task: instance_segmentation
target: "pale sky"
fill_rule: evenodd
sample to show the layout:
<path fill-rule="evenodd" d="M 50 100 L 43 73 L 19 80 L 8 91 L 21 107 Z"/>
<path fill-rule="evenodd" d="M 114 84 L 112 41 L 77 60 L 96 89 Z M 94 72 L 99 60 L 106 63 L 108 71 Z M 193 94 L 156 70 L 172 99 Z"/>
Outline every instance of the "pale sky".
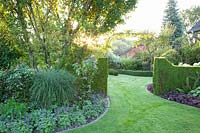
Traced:
<path fill-rule="evenodd" d="M 137 7 L 134 11 L 128 14 L 130 16 L 127 20 L 126 18 L 125 24 L 118 26 L 116 29 L 117 32 L 120 32 L 124 30 L 132 30 L 138 32 L 145 31 L 149 31 L 159 33 L 161 27 L 164 14 L 164 11 L 166 7 L 168 0 L 138 0 Z M 200 0 L 177 0 L 178 3 L 177 3 L 179 10 L 182 10 L 187 9 L 194 6 L 200 5 Z"/>

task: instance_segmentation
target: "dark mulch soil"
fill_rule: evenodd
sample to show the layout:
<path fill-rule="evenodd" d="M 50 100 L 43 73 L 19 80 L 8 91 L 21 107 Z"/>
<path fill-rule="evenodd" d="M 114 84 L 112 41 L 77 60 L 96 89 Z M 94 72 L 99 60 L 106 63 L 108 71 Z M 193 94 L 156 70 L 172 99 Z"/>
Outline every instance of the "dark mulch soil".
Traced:
<path fill-rule="evenodd" d="M 171 91 L 170 91 L 165 94 L 160 96 L 160 97 L 168 100 L 177 102 L 182 104 L 186 104 L 187 105 L 196 107 L 200 108 L 200 97 L 196 97 L 192 95 L 183 93 L 181 92 L 175 91 L 177 90 L 173 90 Z M 152 93 L 153 91 L 153 86 L 154 85 L 150 84 L 147 86 L 147 90 Z"/>

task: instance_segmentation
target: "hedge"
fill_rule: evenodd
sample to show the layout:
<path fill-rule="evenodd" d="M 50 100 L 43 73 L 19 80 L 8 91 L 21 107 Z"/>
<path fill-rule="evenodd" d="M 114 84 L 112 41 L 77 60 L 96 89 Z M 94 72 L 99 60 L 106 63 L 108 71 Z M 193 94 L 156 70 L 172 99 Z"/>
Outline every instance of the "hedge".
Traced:
<path fill-rule="evenodd" d="M 200 67 L 194 66 L 178 66 L 174 65 L 167 60 L 166 58 L 162 57 L 156 57 L 154 60 L 153 80 L 153 84 L 154 88 L 153 93 L 157 95 L 160 95 L 165 93 L 171 90 L 173 90 L 177 88 L 184 88 L 186 84 L 186 80 L 190 77 L 194 77 L 198 74 L 196 73 L 200 73 Z M 193 81 L 189 83 L 192 85 L 195 82 Z M 185 88 L 187 92 L 188 90 L 189 92 L 188 88 Z"/>
<path fill-rule="evenodd" d="M 109 69 L 109 75 L 119 76 L 117 75 L 119 74 L 117 70 L 113 69 Z"/>
<path fill-rule="evenodd" d="M 106 58 L 99 58 L 97 62 L 97 66 L 98 70 L 94 77 L 93 83 L 92 84 L 92 88 L 94 91 L 103 93 L 106 97 L 107 95 L 107 87 L 108 71 L 108 59 Z"/>
<path fill-rule="evenodd" d="M 123 74 L 128 75 L 137 76 L 150 77 L 153 75 L 152 72 L 153 71 L 138 71 L 128 70 L 124 70 L 118 69 L 117 72 L 118 70 L 119 74 Z"/>

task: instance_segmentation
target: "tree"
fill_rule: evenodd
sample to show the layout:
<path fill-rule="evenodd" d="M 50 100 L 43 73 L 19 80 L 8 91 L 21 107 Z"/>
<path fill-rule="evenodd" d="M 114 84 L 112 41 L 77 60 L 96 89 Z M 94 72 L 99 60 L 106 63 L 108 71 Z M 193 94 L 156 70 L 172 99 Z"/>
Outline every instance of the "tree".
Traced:
<path fill-rule="evenodd" d="M 174 32 L 174 26 L 170 25 L 171 24 L 166 24 L 162 29 L 160 34 L 157 36 L 153 33 L 146 33 L 139 35 L 139 39 L 137 43 L 140 44 L 144 44 L 146 47 L 147 54 L 149 58 L 150 69 L 152 69 L 152 65 L 153 63 L 154 57 L 158 57 L 171 48 L 170 45 L 170 36 L 172 36 Z"/>
<path fill-rule="evenodd" d="M 175 27 L 175 31 L 173 35 L 171 37 L 171 45 L 175 46 L 176 47 L 177 45 L 181 45 L 175 41 L 177 40 L 175 39 L 182 37 L 183 35 L 183 33 L 184 29 L 182 20 L 179 14 L 179 10 L 177 8 L 177 4 L 176 0 L 169 0 L 167 4 L 167 6 L 165 10 L 165 15 L 163 21 L 163 25 L 170 24 L 174 26 Z"/>
<path fill-rule="evenodd" d="M 185 25 L 187 30 L 188 30 L 200 20 L 200 6 L 195 6 L 197 7 L 193 7 L 189 9 L 187 9 L 182 11 L 181 14 L 183 18 L 184 22 Z"/>
<path fill-rule="evenodd" d="M 70 51 L 73 51 L 73 45 L 80 47 L 82 47 L 79 42 L 83 39 L 89 37 L 93 39 L 101 35 L 110 31 L 118 24 L 123 22 L 123 16 L 134 8 L 137 0 L 116 1 L 104 0 L 105 1 L 99 0 L 67 0 L 17 0 L 0 0 L 0 19 L 6 23 L 12 31 L 17 31 L 17 33 L 13 35 L 18 37 L 16 39 L 20 40 L 22 45 L 26 52 L 29 57 L 29 62 L 36 70 L 38 65 L 43 66 L 50 68 L 53 64 L 60 64 L 61 68 L 66 62 L 66 60 L 70 54 Z M 84 44 L 87 45 L 87 42 Z M 75 62 L 71 62 L 70 64 Z"/>

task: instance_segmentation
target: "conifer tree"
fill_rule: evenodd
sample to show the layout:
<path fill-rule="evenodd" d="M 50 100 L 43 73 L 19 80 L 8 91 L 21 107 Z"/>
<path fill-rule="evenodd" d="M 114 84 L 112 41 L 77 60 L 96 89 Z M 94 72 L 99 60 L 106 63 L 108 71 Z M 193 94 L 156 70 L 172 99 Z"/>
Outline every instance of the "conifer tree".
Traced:
<path fill-rule="evenodd" d="M 176 0 L 169 0 L 166 7 L 165 11 L 165 15 L 163 21 L 163 25 L 170 24 L 174 26 L 175 27 L 175 31 L 173 35 L 171 37 L 171 45 L 175 46 L 176 48 L 176 45 L 180 45 L 181 44 L 177 42 L 178 38 L 182 37 L 183 35 L 184 28 L 182 20 L 179 14 L 179 9 L 177 8 L 177 4 Z"/>

